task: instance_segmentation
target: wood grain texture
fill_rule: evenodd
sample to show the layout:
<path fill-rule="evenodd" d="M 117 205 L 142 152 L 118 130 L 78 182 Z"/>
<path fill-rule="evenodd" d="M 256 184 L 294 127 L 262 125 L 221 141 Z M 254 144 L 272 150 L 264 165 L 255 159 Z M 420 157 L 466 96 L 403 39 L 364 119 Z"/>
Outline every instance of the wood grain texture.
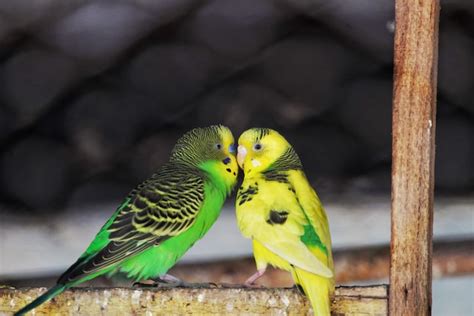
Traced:
<path fill-rule="evenodd" d="M 392 202 L 390 290 L 389 306 L 391 315 L 431 315 L 432 243 L 433 210 L 435 126 L 437 71 L 439 0 L 396 0 L 395 6 L 396 16 L 394 59 L 394 77 L 392 151 Z"/>
<path fill-rule="evenodd" d="M 159 289 L 101 288 L 75 288 L 66 291 L 48 303 L 43 304 L 35 310 L 35 315 L 186 315 L 311 315 L 309 302 L 296 289 L 268 288 L 251 289 L 247 288 L 209 288 L 191 289 L 181 288 Z M 387 285 L 362 287 L 339 287 L 336 291 L 332 305 L 333 315 L 386 315 L 388 307 L 387 298 Z M 0 288 L 0 314 L 10 315 L 25 304 L 46 291 L 46 288 L 15 289 L 9 288 Z"/>

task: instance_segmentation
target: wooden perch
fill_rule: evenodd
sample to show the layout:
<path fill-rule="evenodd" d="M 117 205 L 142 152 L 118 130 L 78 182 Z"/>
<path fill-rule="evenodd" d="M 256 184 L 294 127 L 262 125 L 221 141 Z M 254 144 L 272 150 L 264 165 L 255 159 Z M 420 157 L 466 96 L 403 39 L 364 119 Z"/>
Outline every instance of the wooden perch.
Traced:
<path fill-rule="evenodd" d="M 234 315 L 238 314 L 283 315 L 309 315 L 310 306 L 308 301 L 295 289 L 281 288 L 203 288 L 196 289 L 184 288 L 140 289 L 128 288 L 75 288 L 66 291 L 48 303 L 42 305 L 35 310 L 35 315 L 192 315 Z M 357 314 L 372 315 L 387 315 L 387 285 L 362 287 L 338 287 L 332 305 L 333 315 L 353 315 Z M 46 288 L 15 289 L 9 288 L 0 288 L 0 314 L 10 314 L 46 291 Z"/>

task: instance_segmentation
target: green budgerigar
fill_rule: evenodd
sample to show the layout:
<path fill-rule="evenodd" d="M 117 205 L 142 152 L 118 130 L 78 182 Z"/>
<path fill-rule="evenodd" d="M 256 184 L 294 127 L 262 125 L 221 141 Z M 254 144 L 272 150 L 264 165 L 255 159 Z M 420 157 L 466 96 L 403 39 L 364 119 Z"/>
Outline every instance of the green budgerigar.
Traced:
<path fill-rule="evenodd" d="M 179 139 L 172 152 L 168 163 L 164 165 L 150 178 L 131 191 L 109 220 L 103 226 L 87 249 L 71 267 L 60 277 L 55 286 L 16 313 L 15 315 L 22 315 L 63 292 L 69 288 L 102 275 L 111 275 L 118 272 L 126 273 L 128 277 L 136 281 L 160 278 L 174 279 L 167 272 L 197 240 L 203 237 L 216 220 L 219 215 L 224 202 L 236 183 L 238 170 L 235 154 L 234 138 L 230 130 L 226 127 L 220 125 L 193 129 Z"/>

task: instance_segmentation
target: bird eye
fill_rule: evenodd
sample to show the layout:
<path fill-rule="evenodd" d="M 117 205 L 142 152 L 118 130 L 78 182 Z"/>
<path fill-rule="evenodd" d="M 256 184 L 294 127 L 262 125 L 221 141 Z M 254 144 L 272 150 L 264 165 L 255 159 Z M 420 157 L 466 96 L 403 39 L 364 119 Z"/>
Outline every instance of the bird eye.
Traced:
<path fill-rule="evenodd" d="M 236 146 L 235 144 L 231 144 L 230 146 L 229 144 L 229 153 L 235 153 L 236 151 Z"/>
<path fill-rule="evenodd" d="M 260 151 L 262 149 L 262 145 L 260 143 L 256 143 L 253 147 L 254 150 L 256 151 Z"/>
<path fill-rule="evenodd" d="M 215 146 L 215 147 L 217 150 L 221 150 L 222 149 L 222 145 L 219 143 L 218 142 Z"/>

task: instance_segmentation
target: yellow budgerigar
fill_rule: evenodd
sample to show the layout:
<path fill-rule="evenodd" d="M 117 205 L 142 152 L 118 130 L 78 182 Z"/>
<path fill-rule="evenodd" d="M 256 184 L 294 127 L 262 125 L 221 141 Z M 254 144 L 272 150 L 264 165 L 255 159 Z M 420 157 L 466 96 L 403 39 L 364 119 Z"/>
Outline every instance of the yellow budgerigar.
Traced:
<path fill-rule="evenodd" d="M 330 315 L 330 298 L 334 291 L 334 271 L 331 247 L 331 240 L 328 222 L 325 212 L 317 195 L 309 183 L 304 173 L 300 159 L 293 148 L 282 135 L 272 129 L 262 128 L 254 128 L 246 131 L 239 137 L 237 161 L 244 172 L 243 183 L 238 192 L 236 203 L 236 209 L 238 224 L 243 235 L 252 240 L 257 272 L 246 281 L 247 286 L 253 284 L 265 271 L 268 264 L 290 272 L 297 286 L 309 298 L 315 315 Z"/>

